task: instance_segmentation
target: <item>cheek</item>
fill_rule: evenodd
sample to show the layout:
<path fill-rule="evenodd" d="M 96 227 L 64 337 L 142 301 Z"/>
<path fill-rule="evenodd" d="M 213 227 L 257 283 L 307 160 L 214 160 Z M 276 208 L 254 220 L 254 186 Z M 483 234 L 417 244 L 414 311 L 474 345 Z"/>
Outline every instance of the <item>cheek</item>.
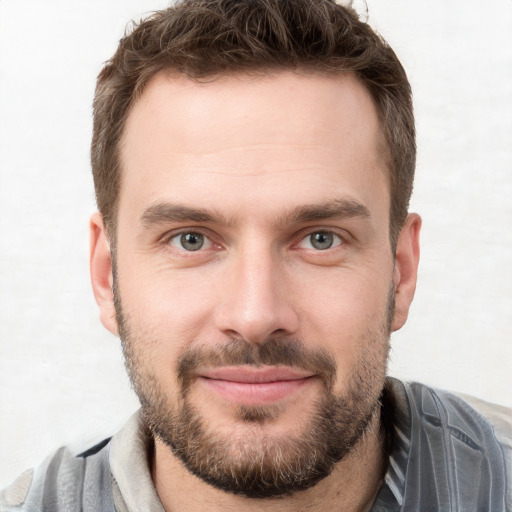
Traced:
<path fill-rule="evenodd" d="M 120 276 L 120 288 L 124 310 L 129 313 L 132 322 L 139 330 L 144 329 L 147 334 L 163 343 L 171 343 L 179 350 L 198 337 L 211 313 L 215 298 L 212 293 L 217 287 L 209 285 L 206 277 L 197 272 L 180 271 L 175 269 L 167 269 L 163 266 L 156 265 L 152 266 L 135 261 L 125 263 L 124 268 L 131 270 Z"/>
<path fill-rule="evenodd" d="M 348 273 L 323 280 L 316 278 L 315 286 L 301 287 L 308 290 L 301 298 L 302 308 L 301 315 L 303 319 L 301 335 L 306 343 L 315 343 L 322 346 L 336 358 L 339 373 L 348 374 L 356 366 L 363 353 L 370 351 L 376 354 L 386 349 L 388 336 L 387 332 L 388 300 L 391 278 L 387 281 L 380 276 L 365 274 Z"/>

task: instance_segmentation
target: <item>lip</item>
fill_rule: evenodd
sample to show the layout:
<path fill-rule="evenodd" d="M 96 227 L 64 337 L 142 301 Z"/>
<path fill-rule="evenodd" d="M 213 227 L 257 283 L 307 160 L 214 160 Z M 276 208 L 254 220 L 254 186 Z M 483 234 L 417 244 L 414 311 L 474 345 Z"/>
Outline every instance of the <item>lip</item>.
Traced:
<path fill-rule="evenodd" d="M 313 374 L 288 367 L 261 367 L 237 366 L 235 367 L 224 367 L 206 370 L 199 373 L 198 378 L 208 389 L 228 400 L 245 405 L 262 405 L 276 402 L 290 396 L 312 380 Z"/>

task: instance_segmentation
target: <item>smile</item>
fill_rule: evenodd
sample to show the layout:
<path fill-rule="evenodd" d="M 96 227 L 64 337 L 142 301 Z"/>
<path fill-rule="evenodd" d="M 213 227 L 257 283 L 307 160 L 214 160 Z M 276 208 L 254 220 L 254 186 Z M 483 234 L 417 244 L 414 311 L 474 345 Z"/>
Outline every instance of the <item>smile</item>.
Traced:
<path fill-rule="evenodd" d="M 198 380 L 210 390 L 228 400 L 244 405 L 261 405 L 270 404 L 288 397 L 313 380 L 314 375 L 287 367 L 269 367 L 258 368 L 246 366 L 239 366 L 235 367 L 225 367 L 201 372 Z"/>

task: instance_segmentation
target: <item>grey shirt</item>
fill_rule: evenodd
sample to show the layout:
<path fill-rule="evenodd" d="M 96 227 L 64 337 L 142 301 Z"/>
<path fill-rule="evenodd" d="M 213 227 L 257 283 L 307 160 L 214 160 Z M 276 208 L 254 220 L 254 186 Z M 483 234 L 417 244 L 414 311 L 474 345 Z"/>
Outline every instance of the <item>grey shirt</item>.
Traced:
<path fill-rule="evenodd" d="M 390 420 L 392 437 L 388 468 L 382 485 L 372 509 L 373 512 L 410 511 L 512 512 L 512 410 L 468 397 L 463 398 L 416 383 L 403 383 L 395 379 L 387 379 L 383 414 Z M 141 422 L 140 413 L 136 413 L 116 435 L 76 456 L 64 447 L 52 455 L 39 467 L 24 473 L 0 495 L 0 511 L 55 512 L 82 510 L 86 512 L 164 512 L 152 482 L 148 456 L 153 441 Z"/>

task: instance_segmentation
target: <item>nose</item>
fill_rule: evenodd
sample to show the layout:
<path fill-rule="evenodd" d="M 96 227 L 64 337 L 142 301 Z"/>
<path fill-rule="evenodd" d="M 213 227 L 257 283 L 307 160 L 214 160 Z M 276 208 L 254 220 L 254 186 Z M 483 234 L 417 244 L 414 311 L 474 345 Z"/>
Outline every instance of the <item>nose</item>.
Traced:
<path fill-rule="evenodd" d="M 229 276 L 223 283 L 223 287 L 220 293 L 221 297 L 216 309 L 216 327 L 225 335 L 231 338 L 240 339 L 253 344 L 262 344 L 273 335 L 285 336 L 293 334 L 298 330 L 299 318 L 295 309 L 292 304 L 292 295 L 289 288 L 289 280 L 277 258 L 269 251 L 248 250 L 234 259 L 229 266 Z"/>

